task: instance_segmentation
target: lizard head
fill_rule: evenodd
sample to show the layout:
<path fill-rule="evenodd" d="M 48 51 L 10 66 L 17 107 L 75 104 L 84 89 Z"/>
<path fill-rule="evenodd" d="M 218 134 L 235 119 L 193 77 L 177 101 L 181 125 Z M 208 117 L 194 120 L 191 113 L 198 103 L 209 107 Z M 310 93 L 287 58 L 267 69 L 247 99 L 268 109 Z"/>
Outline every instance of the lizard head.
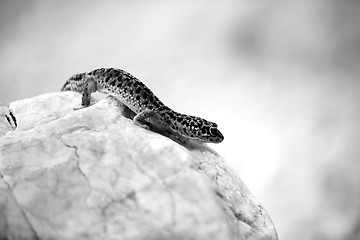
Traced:
<path fill-rule="evenodd" d="M 211 143 L 218 143 L 222 142 L 224 138 L 221 132 L 217 129 L 217 124 L 198 117 L 186 115 L 180 115 L 177 119 L 179 124 L 178 125 L 180 130 L 180 134 L 191 139 L 193 139 L 200 142 Z"/>
<path fill-rule="evenodd" d="M 199 135 L 200 135 L 198 140 L 200 141 L 214 143 L 218 143 L 222 142 L 224 138 L 222 134 L 218 129 L 216 124 L 210 122 L 210 125 L 205 125 L 201 126 L 199 131 L 198 134 Z"/>

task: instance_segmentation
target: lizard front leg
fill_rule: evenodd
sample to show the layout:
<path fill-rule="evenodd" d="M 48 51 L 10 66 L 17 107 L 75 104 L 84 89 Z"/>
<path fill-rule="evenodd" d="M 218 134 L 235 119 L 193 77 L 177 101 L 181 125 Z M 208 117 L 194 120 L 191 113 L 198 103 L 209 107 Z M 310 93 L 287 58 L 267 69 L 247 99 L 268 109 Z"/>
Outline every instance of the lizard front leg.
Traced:
<path fill-rule="evenodd" d="M 148 123 L 147 119 L 156 116 L 155 111 L 147 109 L 139 113 L 133 118 L 133 122 L 137 125 L 141 127 L 146 129 L 150 129 L 147 123 Z"/>
<path fill-rule="evenodd" d="M 134 117 L 133 122 L 137 125 L 143 128 L 153 131 L 169 138 L 181 144 L 183 144 L 187 143 L 189 139 L 173 131 L 170 127 L 171 123 L 160 117 L 160 116 L 157 111 L 147 109 L 142 112 L 141 112 Z"/>

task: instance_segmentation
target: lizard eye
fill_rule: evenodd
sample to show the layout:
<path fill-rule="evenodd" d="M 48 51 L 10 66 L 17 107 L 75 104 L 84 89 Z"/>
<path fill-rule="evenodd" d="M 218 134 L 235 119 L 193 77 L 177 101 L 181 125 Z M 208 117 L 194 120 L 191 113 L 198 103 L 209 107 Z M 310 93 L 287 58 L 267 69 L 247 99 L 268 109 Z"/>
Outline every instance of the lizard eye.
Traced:
<path fill-rule="evenodd" d="M 211 139 L 215 142 L 218 143 L 222 141 L 223 141 L 224 138 L 221 132 L 215 127 L 211 127 L 210 130 Z"/>
<path fill-rule="evenodd" d="M 210 134 L 213 135 L 217 135 L 219 131 L 217 130 L 219 129 L 215 128 L 211 127 L 210 130 Z"/>

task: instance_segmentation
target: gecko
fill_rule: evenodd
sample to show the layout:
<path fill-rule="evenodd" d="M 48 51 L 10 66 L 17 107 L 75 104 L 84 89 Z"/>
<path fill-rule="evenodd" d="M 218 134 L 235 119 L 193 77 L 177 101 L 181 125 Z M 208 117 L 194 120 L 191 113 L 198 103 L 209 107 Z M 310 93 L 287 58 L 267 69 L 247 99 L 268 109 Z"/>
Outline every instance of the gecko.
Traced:
<path fill-rule="evenodd" d="M 189 139 L 204 143 L 218 143 L 222 142 L 224 138 L 222 134 L 218 129 L 217 124 L 198 117 L 179 113 L 171 109 L 161 102 L 155 94 L 143 83 L 138 79 L 129 73 L 123 70 L 114 68 L 101 68 L 88 72 L 76 74 L 69 78 L 62 87 L 61 91 L 74 91 L 82 93 L 82 99 L 81 108 L 90 106 L 91 94 L 97 91 L 103 93 L 113 96 L 117 99 L 134 113 L 133 122 L 137 125 L 149 129 L 148 124 L 160 131 L 163 131 L 177 135 L 187 140 Z"/>

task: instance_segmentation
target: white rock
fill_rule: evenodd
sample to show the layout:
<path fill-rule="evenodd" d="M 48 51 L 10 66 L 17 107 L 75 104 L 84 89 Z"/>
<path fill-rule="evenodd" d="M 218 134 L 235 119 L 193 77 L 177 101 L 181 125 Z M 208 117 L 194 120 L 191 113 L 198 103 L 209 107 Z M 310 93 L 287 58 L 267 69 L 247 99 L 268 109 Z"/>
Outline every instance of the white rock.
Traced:
<path fill-rule="evenodd" d="M 268 214 L 247 189 L 238 176 L 228 167 L 223 159 L 206 145 L 200 144 L 190 144 L 183 146 L 164 136 L 136 126 L 131 120 L 123 117 L 117 102 L 109 97 L 87 108 L 75 111 L 72 108 L 80 106 L 81 95 L 77 93 L 63 92 L 47 94 L 11 103 L 10 107 L 16 118 L 18 126 L 15 131 L 4 127 L 8 132 L 0 138 L 0 239 L 176 239 L 277 239 L 277 234 Z"/>

